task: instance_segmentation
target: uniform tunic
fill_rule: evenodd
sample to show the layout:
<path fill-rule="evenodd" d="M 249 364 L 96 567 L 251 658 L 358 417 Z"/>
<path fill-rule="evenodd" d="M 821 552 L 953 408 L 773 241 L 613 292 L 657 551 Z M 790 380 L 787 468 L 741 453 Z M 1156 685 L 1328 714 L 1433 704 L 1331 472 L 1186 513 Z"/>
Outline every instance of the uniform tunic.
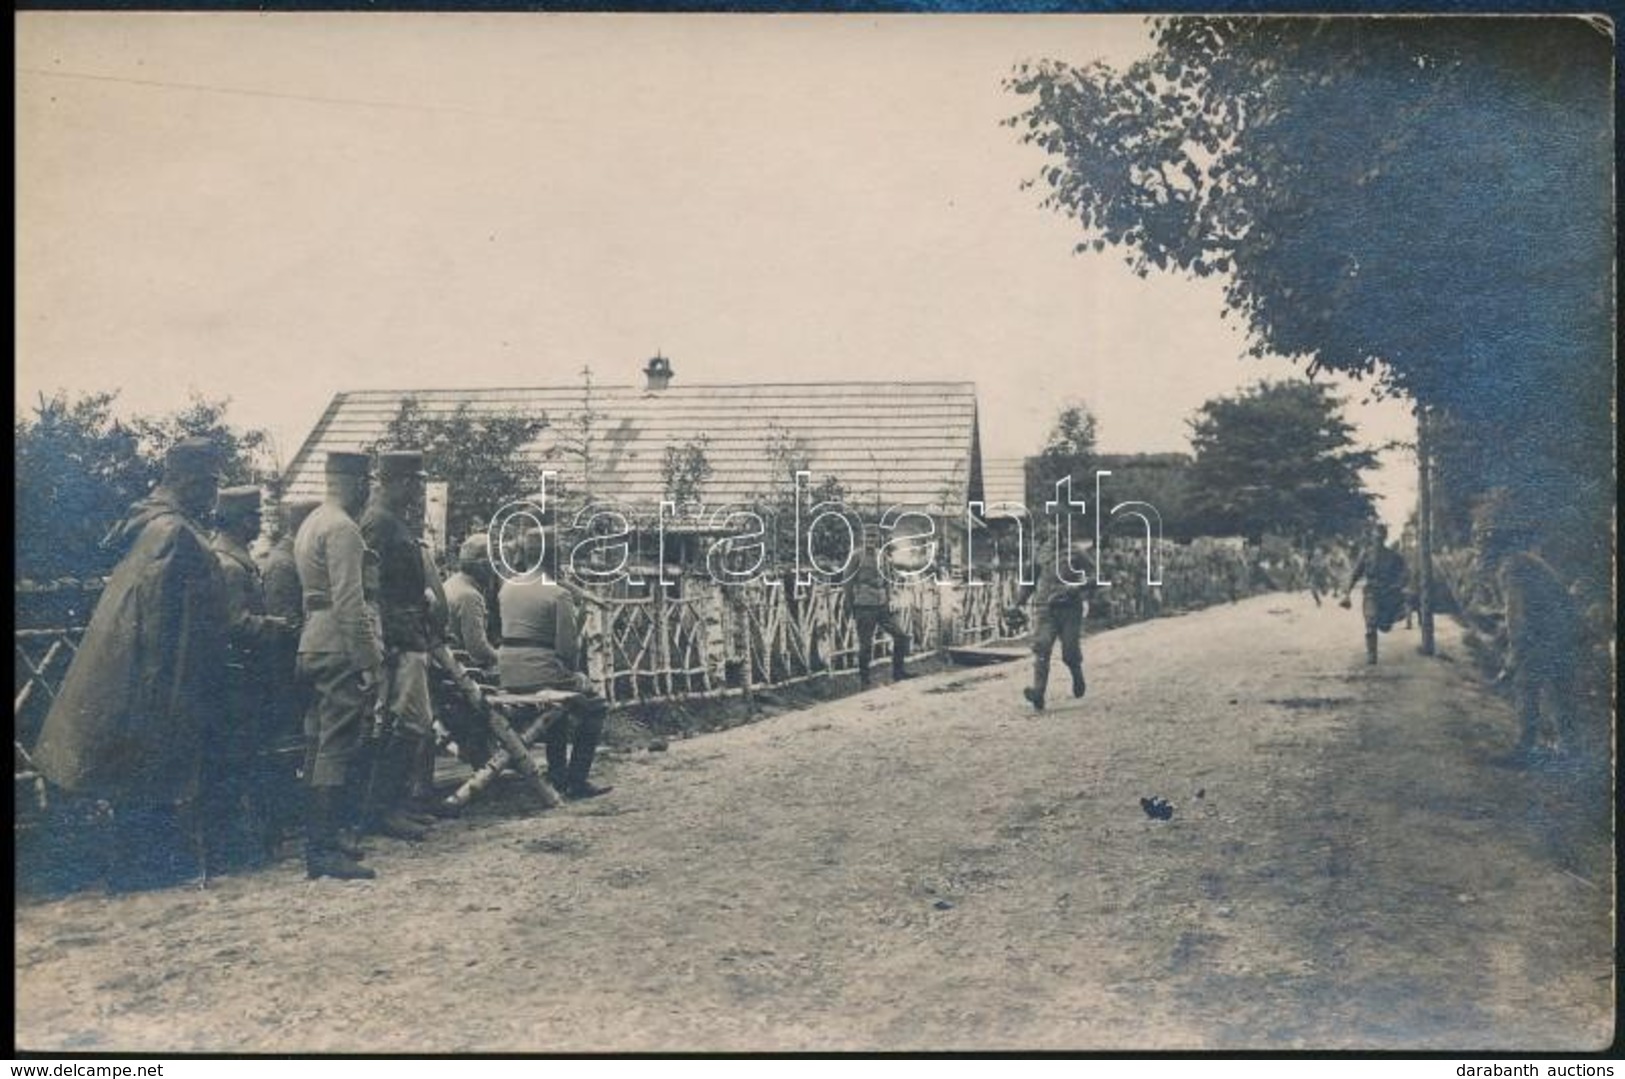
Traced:
<path fill-rule="evenodd" d="M 313 786 L 341 786 L 360 743 L 370 702 L 362 691 L 361 674 L 380 668 L 384 656 L 365 594 L 366 548 L 359 528 L 340 506 L 326 502 L 311 513 L 296 536 L 294 551 L 306 614 L 299 641 L 299 669 L 315 695 L 305 723 L 307 742 L 306 773 Z"/>
<path fill-rule="evenodd" d="M 521 692 L 542 688 L 578 688 L 575 671 L 578 655 L 579 629 L 573 600 L 567 591 L 555 583 L 538 578 L 530 581 L 508 581 L 501 587 L 499 598 L 503 642 L 499 657 L 500 680 L 505 691 Z"/>
<path fill-rule="evenodd" d="M 400 731 L 408 737 L 422 738 L 431 735 L 432 711 L 428 695 L 427 658 L 430 643 L 425 554 L 412 530 L 378 498 L 373 499 L 361 518 L 360 529 L 369 547 L 378 553 L 378 610 L 386 652 L 386 704 Z"/>
<path fill-rule="evenodd" d="M 269 647 L 266 662 L 269 702 L 267 706 L 267 739 L 279 740 L 299 733 L 306 704 L 303 687 L 295 675 L 298 639 L 303 623 L 302 593 L 294 556 L 294 537 L 290 534 L 279 538 L 260 564 L 261 583 L 266 613 L 284 620 L 291 628 Z"/>
<path fill-rule="evenodd" d="M 446 580 L 444 588 L 447 604 L 447 627 L 449 639 L 470 656 L 471 661 L 478 667 L 490 669 L 499 665 L 498 651 L 490 642 L 487 631 L 488 613 L 485 596 L 477 581 L 467 574 L 460 572 Z"/>
<path fill-rule="evenodd" d="M 216 534 L 211 545 L 220 563 L 227 598 L 228 612 L 228 658 L 225 721 L 220 731 L 220 748 L 227 762 L 235 767 L 247 761 L 262 745 L 263 712 L 272 693 L 268 663 L 283 631 L 268 620 L 260 572 L 246 546 L 223 533 Z"/>

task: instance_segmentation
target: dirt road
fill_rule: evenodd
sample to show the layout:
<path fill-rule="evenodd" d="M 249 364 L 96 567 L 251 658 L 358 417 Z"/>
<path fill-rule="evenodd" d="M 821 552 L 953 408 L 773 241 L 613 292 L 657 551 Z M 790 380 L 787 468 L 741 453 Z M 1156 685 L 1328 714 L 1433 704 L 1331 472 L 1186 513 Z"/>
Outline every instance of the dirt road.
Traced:
<path fill-rule="evenodd" d="M 1612 866 L 1607 779 L 1558 769 L 1512 770 L 1491 762 L 1515 737 L 1509 709 L 1474 681 L 1453 625 L 1440 623 L 1440 649 L 1458 661 L 1422 659 L 1403 629 L 1386 638 L 1383 664 L 1364 666 L 1357 615 L 1298 596 L 1271 596 L 1090 638 L 1088 698 L 1066 699 L 1058 663 L 1051 711 L 1035 717 L 1018 699 L 1025 664 L 947 672 L 605 763 L 612 796 L 548 813 L 479 815 L 450 824 L 419 848 L 378 840 L 375 883 L 307 882 L 296 859 L 198 891 L 27 902 L 17 910 L 16 1043 L 27 1049 L 279 1052 L 391 1052 L 1060 1049 L 1598 1049 L 1613 1036 Z M 1171 820 L 1151 820 L 1138 801 L 1155 795 L 1174 804 Z"/>

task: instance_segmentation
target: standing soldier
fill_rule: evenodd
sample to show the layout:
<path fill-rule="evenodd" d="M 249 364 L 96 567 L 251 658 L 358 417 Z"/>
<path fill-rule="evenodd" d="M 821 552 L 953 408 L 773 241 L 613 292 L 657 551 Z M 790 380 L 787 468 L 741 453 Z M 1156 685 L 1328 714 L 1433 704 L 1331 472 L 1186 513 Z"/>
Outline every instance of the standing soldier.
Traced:
<path fill-rule="evenodd" d="M 210 738 L 211 767 L 206 771 L 202 805 L 208 856 L 222 866 L 232 859 L 232 834 L 238 824 L 248 825 L 255 849 L 246 852 L 250 864 L 274 851 L 272 783 L 261 756 L 268 747 L 265 718 L 273 680 L 270 665 L 290 628 L 288 622 L 267 614 L 260 572 L 248 549 L 261 530 L 261 489 L 250 484 L 220 491 L 216 514 L 218 526 L 211 544 L 220 564 L 228 602 L 227 668 L 224 692 L 225 707 Z"/>
<path fill-rule="evenodd" d="M 268 644 L 265 666 L 267 673 L 264 740 L 267 750 L 263 757 L 266 792 L 271 799 L 264 809 L 272 815 L 268 825 L 278 841 L 297 814 L 295 776 L 298 760 L 285 752 L 303 742 L 303 719 L 308 703 L 305 684 L 296 675 L 298 643 L 303 624 L 302 593 L 294 556 L 294 539 L 305 520 L 322 502 L 315 499 L 284 500 L 278 508 L 278 536 L 259 564 L 266 614 L 282 620 L 289 627 Z"/>
<path fill-rule="evenodd" d="M 1403 613 L 1406 570 L 1403 557 L 1386 543 L 1387 527 L 1378 521 L 1371 526 L 1366 542 L 1351 572 L 1341 607 L 1350 608 L 1352 589 L 1362 578 L 1366 581 L 1363 591 L 1362 612 L 1365 624 L 1365 641 L 1368 666 L 1376 664 L 1378 656 L 1378 633 L 1388 631 Z"/>
<path fill-rule="evenodd" d="M 860 688 L 867 689 L 871 683 L 870 670 L 874 636 L 878 628 L 892 637 L 891 674 L 894 682 L 911 677 L 904 666 L 910 637 L 898 625 L 891 611 L 890 600 L 890 583 L 881 568 L 878 550 L 878 531 L 871 527 L 864 530 L 863 548 L 859 555 L 856 571 L 846 582 L 845 592 L 848 605 L 855 623 L 857 638 L 857 654 Z"/>
<path fill-rule="evenodd" d="M 322 502 L 315 499 L 284 500 L 278 510 L 279 530 L 278 537 L 259 564 L 261 580 L 267 613 L 284 620 L 297 629 L 301 626 L 303 617 L 302 596 L 294 555 L 294 540 L 304 521 Z"/>
<path fill-rule="evenodd" d="M 360 795 L 360 776 L 352 774 L 363 735 L 379 693 L 383 656 L 365 594 L 366 547 L 355 519 L 366 503 L 370 484 L 368 456 L 358 452 L 331 451 L 325 463 L 328 499 L 308 516 L 295 539 L 294 548 L 305 616 L 299 643 L 298 666 L 300 677 L 310 685 L 312 698 L 305 725 L 307 744 L 304 772 L 308 790 L 306 833 L 307 876 L 370 880 L 376 874 L 356 861 L 357 849 L 341 845 L 340 828 Z"/>
<path fill-rule="evenodd" d="M 1573 697 L 1576 663 L 1580 645 L 1579 622 L 1573 598 L 1553 567 L 1537 552 L 1535 527 L 1512 509 L 1503 491 L 1496 493 L 1479 508 L 1473 527 L 1481 572 L 1493 574 L 1503 603 L 1506 650 L 1498 682 L 1511 682 L 1521 730 L 1512 758 L 1521 762 L 1533 755 L 1548 732 L 1558 748 L 1571 753 L 1576 747 Z"/>
<path fill-rule="evenodd" d="M 425 839 L 433 817 L 412 813 L 407 803 L 424 741 L 433 744 L 432 713 L 428 688 L 429 620 L 428 582 L 422 553 L 412 521 L 419 520 L 426 479 L 421 450 L 386 450 L 379 455 L 380 488 L 372 495 L 359 524 L 367 545 L 377 554 L 379 574 L 378 603 L 384 649 L 384 737 L 376 749 L 368 795 L 368 818 L 363 824 L 386 836 L 412 841 Z"/>
<path fill-rule="evenodd" d="M 103 544 L 122 554 L 42 728 L 33 759 L 45 777 L 66 791 L 107 800 L 114 808 L 109 887 L 116 890 L 172 882 L 182 875 L 175 848 L 177 812 L 195 799 L 199 785 L 206 723 L 218 712 L 227 618 L 224 585 L 203 524 L 214 506 L 221 467 L 219 448 L 205 439 L 184 439 L 168 451 L 160 484 L 111 531 Z"/>
<path fill-rule="evenodd" d="M 1093 593 L 1095 582 L 1080 584 L 1067 582 L 1060 576 L 1058 529 L 1053 529 L 1038 547 L 1035 583 L 1022 585 L 1010 615 L 1019 622 L 1020 608 L 1031 599 L 1036 599 L 1032 649 L 1034 654 L 1033 685 L 1023 689 L 1023 696 L 1038 711 L 1044 710 L 1052 652 L 1058 639 L 1063 661 L 1072 676 L 1072 696 L 1082 698 L 1086 691 L 1081 644 L 1082 625 L 1087 613 L 1086 596 Z M 1085 555 L 1093 544 L 1081 539 L 1073 544 L 1071 550 L 1074 555 Z"/>

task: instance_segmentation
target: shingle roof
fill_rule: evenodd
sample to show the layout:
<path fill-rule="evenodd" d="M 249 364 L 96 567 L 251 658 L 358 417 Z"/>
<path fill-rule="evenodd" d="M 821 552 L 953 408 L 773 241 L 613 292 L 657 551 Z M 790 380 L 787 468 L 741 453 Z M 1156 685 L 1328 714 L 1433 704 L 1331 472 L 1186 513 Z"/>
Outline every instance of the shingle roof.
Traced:
<path fill-rule="evenodd" d="M 662 471 L 666 446 L 680 446 L 704 434 L 712 475 L 701 488 L 701 498 L 710 505 L 747 500 L 772 485 L 767 448 L 776 436 L 790 439 L 807 458 L 814 487 L 830 475 L 846 486 L 848 503 L 859 509 L 877 504 L 927 506 L 947 515 L 963 516 L 965 499 L 980 497 L 981 479 L 975 383 L 836 382 L 832 383 L 675 385 L 656 392 L 633 386 L 595 386 L 592 391 L 594 453 L 591 459 L 591 493 L 638 508 L 653 507 L 662 497 Z M 425 413 L 449 415 L 464 401 L 476 412 L 545 415 L 551 424 L 526 451 L 575 489 L 581 489 L 581 458 L 561 450 L 559 442 L 586 408 L 581 385 L 506 389 L 356 391 L 337 394 L 286 471 L 287 489 L 292 496 L 320 496 L 327 450 L 367 446 L 380 439 L 405 398 L 414 396 Z"/>
<path fill-rule="evenodd" d="M 1025 458 L 1019 457 L 988 458 L 983 461 L 983 489 L 987 506 L 992 507 L 1001 503 L 1019 505 L 1024 505 L 1026 500 Z"/>

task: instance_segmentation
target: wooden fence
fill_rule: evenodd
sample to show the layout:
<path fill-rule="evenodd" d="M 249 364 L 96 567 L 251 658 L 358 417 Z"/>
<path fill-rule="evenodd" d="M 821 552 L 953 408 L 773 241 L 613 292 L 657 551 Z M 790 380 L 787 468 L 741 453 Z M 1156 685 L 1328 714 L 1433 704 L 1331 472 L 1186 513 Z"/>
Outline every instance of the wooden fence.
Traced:
<path fill-rule="evenodd" d="M 822 584 L 799 587 L 765 581 L 724 586 L 704 578 L 684 578 L 677 593 L 659 590 L 644 598 L 608 598 L 586 608 L 582 643 L 589 675 L 612 706 L 719 696 L 796 683 L 856 668 L 856 631 L 842 589 Z M 18 588 L 15 650 L 14 743 L 19 784 L 31 784 L 43 798 L 44 785 L 27 758 L 44 716 L 82 637 L 98 588 L 75 582 L 70 588 Z M 1125 586 L 1100 605 L 1091 622 L 1114 624 L 1195 608 L 1286 585 L 1280 577 L 1252 572 L 1261 565 L 1255 552 L 1166 545 L 1162 585 L 1152 588 L 1135 579 L 1144 554 L 1126 549 L 1112 566 L 1112 580 Z M 893 614 L 910 638 L 910 656 L 924 656 L 948 647 L 1008 639 L 1013 629 L 1004 620 L 1019 587 L 1010 568 L 980 572 L 975 583 L 914 580 L 893 588 Z M 889 655 L 891 640 L 882 633 L 873 644 L 877 659 Z"/>
<path fill-rule="evenodd" d="M 658 589 L 647 598 L 606 600 L 587 609 L 582 642 L 590 676 L 611 705 L 746 693 L 757 687 L 790 684 L 857 667 L 857 636 L 843 590 L 822 584 L 799 587 L 762 581 L 726 586 L 702 579 L 688 579 L 679 597 Z M 1015 601 L 1016 581 L 1009 574 L 968 585 L 913 581 L 894 588 L 892 610 L 900 626 L 909 635 L 911 656 L 931 653 L 950 645 L 980 643 L 1010 634 L 1002 614 Z M 877 657 L 889 656 L 891 641 L 883 634 L 874 644 Z"/>

